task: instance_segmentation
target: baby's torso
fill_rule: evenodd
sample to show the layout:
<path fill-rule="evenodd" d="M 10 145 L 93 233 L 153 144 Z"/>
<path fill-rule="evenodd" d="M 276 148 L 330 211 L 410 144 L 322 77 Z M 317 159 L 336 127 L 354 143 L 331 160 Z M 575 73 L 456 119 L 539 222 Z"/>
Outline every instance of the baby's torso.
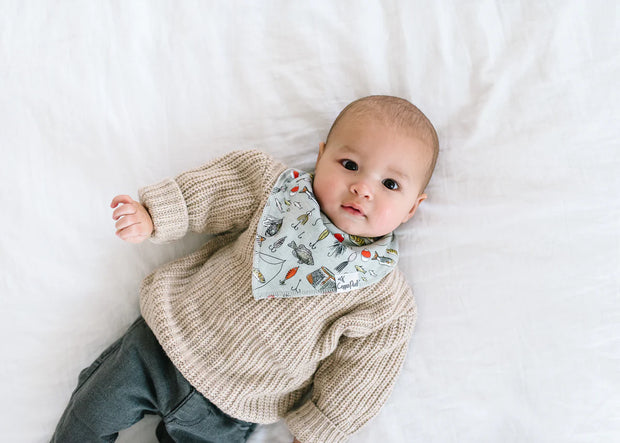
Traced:
<path fill-rule="evenodd" d="M 197 252 L 159 268 L 144 280 L 141 290 L 141 312 L 173 363 L 193 386 L 227 413 L 247 421 L 266 423 L 277 421 L 300 399 L 308 388 L 320 362 L 332 354 L 343 337 L 363 337 L 383 327 L 400 316 L 415 316 L 415 305 L 411 291 L 401 273 L 395 269 L 374 285 L 362 289 L 306 297 L 278 298 L 256 300 L 252 295 L 253 256 L 261 214 L 270 192 L 270 187 L 264 193 L 256 212 L 245 230 L 218 235 Z"/>

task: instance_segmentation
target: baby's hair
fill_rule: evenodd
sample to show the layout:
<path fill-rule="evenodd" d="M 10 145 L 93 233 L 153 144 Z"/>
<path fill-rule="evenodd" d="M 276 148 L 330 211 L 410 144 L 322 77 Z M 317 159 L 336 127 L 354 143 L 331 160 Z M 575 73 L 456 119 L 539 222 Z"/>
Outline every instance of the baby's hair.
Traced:
<path fill-rule="evenodd" d="M 361 98 L 350 103 L 342 110 L 333 123 L 329 131 L 326 140 L 326 144 L 329 140 L 329 137 L 337 126 L 340 120 L 346 115 L 354 117 L 356 116 L 369 115 L 383 119 L 385 123 L 395 125 L 400 128 L 413 132 L 429 144 L 432 150 L 432 157 L 425 178 L 423 189 L 425 189 L 433 173 L 437 160 L 439 149 L 439 143 L 437 134 L 434 127 L 430 121 L 422 111 L 410 102 L 405 99 L 392 96 L 376 95 Z"/>

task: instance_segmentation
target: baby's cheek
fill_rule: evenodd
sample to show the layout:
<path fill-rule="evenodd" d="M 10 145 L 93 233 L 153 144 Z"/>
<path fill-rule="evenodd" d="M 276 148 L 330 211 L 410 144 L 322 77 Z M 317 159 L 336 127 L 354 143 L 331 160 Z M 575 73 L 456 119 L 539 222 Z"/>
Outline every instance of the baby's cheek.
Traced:
<path fill-rule="evenodd" d="M 315 179 L 314 187 L 313 185 L 315 197 L 321 206 L 322 206 L 328 203 L 331 195 L 334 193 L 329 191 L 333 189 L 330 183 L 330 180 L 319 177 L 319 181 Z"/>
<path fill-rule="evenodd" d="M 401 212 L 398 208 L 387 206 L 389 207 L 382 207 L 378 209 L 373 225 L 374 229 L 382 235 L 386 234 L 392 231 L 398 227 L 403 217 L 400 216 Z"/>
<path fill-rule="evenodd" d="M 323 192 L 323 188 L 321 182 L 317 183 L 316 180 L 313 185 L 313 189 L 314 195 L 318 202 L 320 206 L 324 206 Z"/>

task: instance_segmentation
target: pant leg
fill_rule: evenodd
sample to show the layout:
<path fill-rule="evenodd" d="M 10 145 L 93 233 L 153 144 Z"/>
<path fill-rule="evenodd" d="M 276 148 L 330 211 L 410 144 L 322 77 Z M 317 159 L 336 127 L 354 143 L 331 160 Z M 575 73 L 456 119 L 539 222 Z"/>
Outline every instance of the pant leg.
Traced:
<path fill-rule="evenodd" d="M 172 411 L 164 417 L 157 430 L 157 437 L 161 443 L 245 443 L 257 425 L 234 418 L 226 414 L 197 391 L 193 390 L 187 398 Z"/>
<path fill-rule="evenodd" d="M 192 387 L 171 362 L 143 319 L 139 318 L 129 329 L 125 335 L 111 346 L 89 367 L 80 374 L 77 386 L 52 438 L 52 442 L 68 443 L 115 442 L 119 431 L 129 427 L 138 421 L 146 414 L 158 414 L 164 419 L 158 430 L 158 438 L 163 442 L 241 443 L 246 441 L 256 425 L 236 419 L 225 414 Z"/>
<path fill-rule="evenodd" d="M 139 318 L 129 329 L 125 335 L 106 350 L 101 355 L 91 366 L 80 373 L 77 386 L 61 419 L 52 438 L 52 442 L 70 443 L 101 442 L 111 442 L 116 440 L 119 431 L 129 427 L 141 419 L 146 413 L 166 415 L 191 393 L 191 388 L 168 359 L 158 342 L 142 318 Z"/>

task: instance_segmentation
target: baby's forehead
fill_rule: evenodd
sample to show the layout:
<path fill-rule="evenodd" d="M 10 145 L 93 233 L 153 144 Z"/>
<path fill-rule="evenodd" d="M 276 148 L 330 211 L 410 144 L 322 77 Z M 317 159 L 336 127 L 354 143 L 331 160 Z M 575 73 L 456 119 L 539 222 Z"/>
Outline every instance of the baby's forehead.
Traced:
<path fill-rule="evenodd" d="M 418 124 L 404 123 L 387 115 L 381 115 L 379 116 L 367 116 L 366 122 L 378 123 L 374 126 L 374 130 L 386 135 L 386 137 L 394 136 L 411 140 L 412 149 L 423 151 L 432 151 L 433 143 L 432 133 L 423 125 Z M 364 124 L 363 117 L 360 123 Z"/>
<path fill-rule="evenodd" d="M 404 135 L 408 135 L 424 139 L 432 138 L 432 130 L 426 122 L 417 113 L 405 112 L 401 111 L 385 106 L 365 104 L 361 104 L 347 110 L 339 117 L 340 123 L 349 122 L 363 122 L 376 123 L 390 131 L 396 131 Z M 341 125 L 336 124 L 336 128 Z"/>

